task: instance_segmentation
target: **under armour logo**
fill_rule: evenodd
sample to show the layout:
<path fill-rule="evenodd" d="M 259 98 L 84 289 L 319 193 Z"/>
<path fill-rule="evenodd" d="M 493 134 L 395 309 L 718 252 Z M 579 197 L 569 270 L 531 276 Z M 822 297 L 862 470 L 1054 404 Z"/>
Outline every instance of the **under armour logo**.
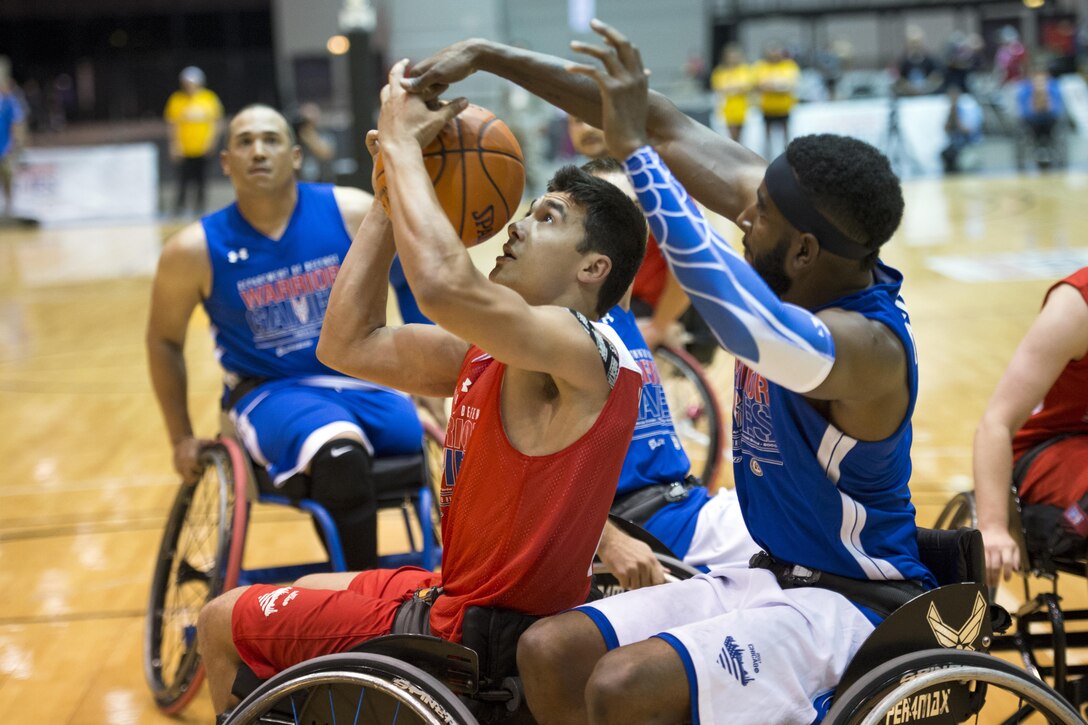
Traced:
<path fill-rule="evenodd" d="M 249 255 L 247 248 L 240 248 L 238 251 L 230 250 L 227 255 L 228 262 L 233 264 L 239 261 L 244 261 L 248 259 Z"/>
<path fill-rule="evenodd" d="M 461 393 L 467 393 L 473 381 L 466 378 L 463 382 L 461 389 Z"/>
<path fill-rule="evenodd" d="M 975 650 L 974 642 L 981 630 L 984 615 L 987 608 L 981 594 L 977 593 L 972 613 L 960 629 L 955 629 L 944 623 L 934 603 L 931 602 L 927 614 L 927 620 L 939 644 L 944 647 L 967 650 Z"/>

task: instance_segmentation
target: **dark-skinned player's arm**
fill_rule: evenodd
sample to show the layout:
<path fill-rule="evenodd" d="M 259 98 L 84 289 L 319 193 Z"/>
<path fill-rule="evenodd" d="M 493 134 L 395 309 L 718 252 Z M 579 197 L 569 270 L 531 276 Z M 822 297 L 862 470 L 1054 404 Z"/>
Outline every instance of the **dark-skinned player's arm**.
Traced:
<path fill-rule="evenodd" d="M 346 374 L 415 394 L 441 397 L 452 394 L 468 345 L 452 334 L 432 325 L 417 324 L 389 327 L 386 322 L 389 271 L 394 253 L 392 224 L 380 204 L 371 204 L 337 275 L 330 297 L 316 355 L 325 364 Z M 377 132 L 371 131 L 367 137 L 368 148 L 374 153 L 377 149 Z"/>
<path fill-rule="evenodd" d="M 675 175 L 698 201 L 713 211 L 735 221 L 750 203 L 766 168 L 766 162 L 752 151 L 726 138 L 686 115 L 664 96 L 651 92 L 647 125 L 649 141 L 666 161 Z M 600 94 L 592 81 L 566 72 L 571 64 L 568 60 L 481 39 L 469 39 L 447 47 L 414 66 L 405 82 L 405 87 L 428 98 L 434 98 L 452 84 L 479 70 L 504 78 L 592 125 L 601 128 Z M 604 25 L 594 19 L 594 29 Z M 571 46 L 577 50 L 583 45 L 576 43 Z"/>
<path fill-rule="evenodd" d="M 423 313 L 439 326 L 476 345 L 513 368 L 545 373 L 575 389 L 606 398 L 608 389 L 597 348 L 581 324 L 567 308 L 551 305 L 530 305 L 519 293 L 490 281 L 477 268 L 439 205 L 420 151 L 436 135 L 444 124 L 467 105 L 461 98 L 432 111 L 420 95 L 408 93 L 400 84 L 408 61 L 400 61 L 390 71 L 389 84 L 383 90 L 379 129 L 396 245 L 406 277 Z M 589 285 L 603 281 L 611 270 L 610 260 L 603 255 L 586 255 L 591 261 L 576 274 Z M 533 215 L 533 223 L 565 224 L 566 214 L 541 201 Z"/>
<path fill-rule="evenodd" d="M 835 401 L 871 400 L 905 391 L 906 361 L 902 345 L 888 328 L 849 311 L 830 310 L 818 316 L 798 306 L 782 302 L 759 275 L 711 226 L 647 140 L 647 79 L 638 49 L 619 32 L 599 22 L 594 27 L 607 44 L 603 47 L 579 44 L 577 50 L 600 61 L 603 66 L 575 65 L 570 72 L 592 79 L 601 93 L 603 128 L 610 153 L 623 161 L 657 241 L 674 273 L 724 348 L 769 380 L 812 398 Z"/>

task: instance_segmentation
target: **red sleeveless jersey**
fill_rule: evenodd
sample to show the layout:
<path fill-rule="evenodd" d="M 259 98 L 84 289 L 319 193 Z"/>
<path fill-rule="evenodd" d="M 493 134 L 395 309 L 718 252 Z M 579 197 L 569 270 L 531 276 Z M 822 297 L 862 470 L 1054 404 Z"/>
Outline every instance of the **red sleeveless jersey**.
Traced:
<path fill-rule="evenodd" d="M 628 351 L 610 329 L 595 324 L 619 352 L 619 372 L 610 395 L 593 426 L 573 444 L 551 455 L 527 456 L 514 449 L 505 434 L 500 412 L 500 395 L 506 366 L 473 345 L 468 351 L 459 376 L 446 436 L 445 463 L 441 495 L 443 552 L 441 581 L 445 592 L 434 602 L 430 617 L 432 632 L 444 638 L 459 642 L 464 611 L 468 606 L 487 606 L 543 616 L 554 614 L 585 602 L 590 584 L 589 571 L 616 488 L 622 465 L 637 417 L 642 378 Z"/>
<path fill-rule="evenodd" d="M 1033 413 L 1013 438 L 1014 459 L 1018 459 L 1038 444 L 1062 434 L 1088 434 L 1088 356 L 1079 360 L 1068 363 L 1045 396 L 1041 406 Z M 1085 267 L 1054 285 L 1047 294 L 1059 285 L 1068 284 L 1076 288 L 1088 304 L 1088 267 Z"/>

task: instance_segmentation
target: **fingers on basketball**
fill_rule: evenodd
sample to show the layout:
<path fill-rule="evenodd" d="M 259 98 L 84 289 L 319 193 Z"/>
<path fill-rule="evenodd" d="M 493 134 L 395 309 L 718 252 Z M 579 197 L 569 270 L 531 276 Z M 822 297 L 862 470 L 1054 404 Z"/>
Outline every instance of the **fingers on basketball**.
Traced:
<path fill-rule="evenodd" d="M 524 160 L 520 146 L 510 129 L 489 110 L 470 104 L 465 110 L 448 122 L 435 140 L 423 150 L 423 157 L 440 205 L 464 244 L 471 246 L 490 238 L 505 228 L 520 204 L 525 182 Z M 391 216 L 391 210 L 381 154 L 376 157 L 375 182 L 375 196 Z"/>

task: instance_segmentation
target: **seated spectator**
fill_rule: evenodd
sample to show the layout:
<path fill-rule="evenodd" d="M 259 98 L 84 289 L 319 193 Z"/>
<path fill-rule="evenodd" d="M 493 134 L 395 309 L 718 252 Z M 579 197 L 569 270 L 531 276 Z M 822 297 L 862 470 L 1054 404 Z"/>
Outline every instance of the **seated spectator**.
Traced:
<path fill-rule="evenodd" d="M 916 26 L 910 26 L 907 31 L 905 51 L 897 66 L 898 77 L 894 85 L 895 94 L 902 96 L 926 95 L 936 92 L 942 83 L 942 69 L 938 60 L 928 52 L 924 44 L 925 37 L 923 31 Z"/>
<path fill-rule="evenodd" d="M 1057 80 L 1041 70 L 1033 73 L 1030 77 L 1019 82 L 1016 95 L 1018 113 L 1029 131 L 1034 142 L 1043 146 L 1049 146 L 1053 140 L 1053 130 L 1064 114 L 1064 105 Z"/>
<path fill-rule="evenodd" d="M 981 127 L 982 115 L 980 106 L 970 95 L 964 94 L 958 86 L 950 86 L 948 90 L 949 110 L 945 125 L 947 144 L 941 153 L 945 174 L 952 174 L 961 171 L 961 154 L 969 146 L 981 140 Z"/>

